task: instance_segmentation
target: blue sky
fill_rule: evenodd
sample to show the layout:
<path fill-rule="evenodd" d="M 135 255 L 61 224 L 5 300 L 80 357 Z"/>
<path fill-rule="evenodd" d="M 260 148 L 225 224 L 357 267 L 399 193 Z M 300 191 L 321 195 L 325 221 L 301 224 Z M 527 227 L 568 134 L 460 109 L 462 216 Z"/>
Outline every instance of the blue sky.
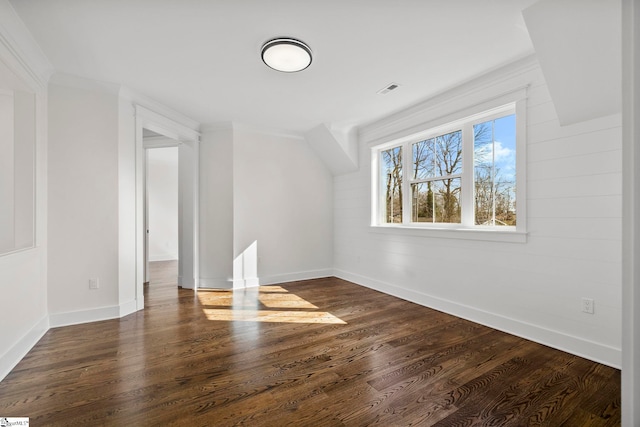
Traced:
<path fill-rule="evenodd" d="M 495 120 L 494 135 L 495 165 L 499 172 L 501 178 L 506 180 L 515 181 L 515 170 L 516 148 L 515 130 L 516 122 L 515 114 Z"/>

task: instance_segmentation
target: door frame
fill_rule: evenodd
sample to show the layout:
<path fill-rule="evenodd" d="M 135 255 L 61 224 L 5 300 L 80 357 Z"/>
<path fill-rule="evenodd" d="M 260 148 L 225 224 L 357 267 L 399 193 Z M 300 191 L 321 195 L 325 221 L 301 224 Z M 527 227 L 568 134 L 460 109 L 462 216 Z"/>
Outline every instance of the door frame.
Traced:
<path fill-rule="evenodd" d="M 188 203 L 180 203 L 179 220 L 180 224 L 179 265 L 179 272 L 178 284 L 184 288 L 197 290 L 199 279 L 199 244 L 198 240 L 199 226 L 199 155 L 200 133 L 190 128 L 140 105 L 135 105 L 135 166 L 136 200 L 135 204 L 136 218 L 135 225 L 136 243 L 135 257 L 136 283 L 136 310 L 144 309 L 144 300 L 146 221 L 145 197 L 146 185 L 146 151 L 144 146 L 143 129 L 149 130 L 177 141 L 179 149 L 179 165 L 180 172 L 179 199 Z"/>

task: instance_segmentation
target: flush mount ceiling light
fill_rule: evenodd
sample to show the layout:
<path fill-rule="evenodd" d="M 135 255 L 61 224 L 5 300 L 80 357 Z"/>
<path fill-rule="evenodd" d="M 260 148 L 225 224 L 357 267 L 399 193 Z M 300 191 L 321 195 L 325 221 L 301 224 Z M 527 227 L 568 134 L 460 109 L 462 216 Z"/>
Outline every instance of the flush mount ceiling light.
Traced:
<path fill-rule="evenodd" d="M 312 63 L 312 53 L 310 48 L 304 43 L 298 40 L 291 38 L 276 38 L 265 43 L 262 47 L 261 54 L 263 62 L 272 69 L 283 72 L 297 72 L 305 69 Z"/>

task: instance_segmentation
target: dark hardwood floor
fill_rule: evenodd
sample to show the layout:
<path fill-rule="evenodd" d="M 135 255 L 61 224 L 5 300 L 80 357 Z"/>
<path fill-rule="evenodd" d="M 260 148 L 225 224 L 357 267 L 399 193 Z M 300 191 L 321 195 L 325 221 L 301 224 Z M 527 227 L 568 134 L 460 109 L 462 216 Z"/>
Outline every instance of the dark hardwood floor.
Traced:
<path fill-rule="evenodd" d="M 152 279 L 147 291 L 147 308 L 124 318 L 50 330 L 0 385 L 0 416 L 30 416 L 31 426 L 150 426 L 173 425 L 206 426 L 540 426 L 620 426 L 620 371 L 334 278 L 298 282 L 244 291 L 201 291 L 177 290 L 175 262 L 153 263 Z"/>

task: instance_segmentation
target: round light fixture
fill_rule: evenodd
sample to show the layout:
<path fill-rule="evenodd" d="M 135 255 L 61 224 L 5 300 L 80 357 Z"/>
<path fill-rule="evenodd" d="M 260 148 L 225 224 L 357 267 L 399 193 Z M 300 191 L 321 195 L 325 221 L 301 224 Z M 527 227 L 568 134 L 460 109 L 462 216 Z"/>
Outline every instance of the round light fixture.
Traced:
<path fill-rule="evenodd" d="M 290 38 L 276 38 L 265 43 L 262 47 L 261 54 L 263 62 L 272 69 L 283 72 L 297 72 L 305 69 L 312 63 L 312 53 L 310 48 L 304 43 L 298 40 Z"/>

